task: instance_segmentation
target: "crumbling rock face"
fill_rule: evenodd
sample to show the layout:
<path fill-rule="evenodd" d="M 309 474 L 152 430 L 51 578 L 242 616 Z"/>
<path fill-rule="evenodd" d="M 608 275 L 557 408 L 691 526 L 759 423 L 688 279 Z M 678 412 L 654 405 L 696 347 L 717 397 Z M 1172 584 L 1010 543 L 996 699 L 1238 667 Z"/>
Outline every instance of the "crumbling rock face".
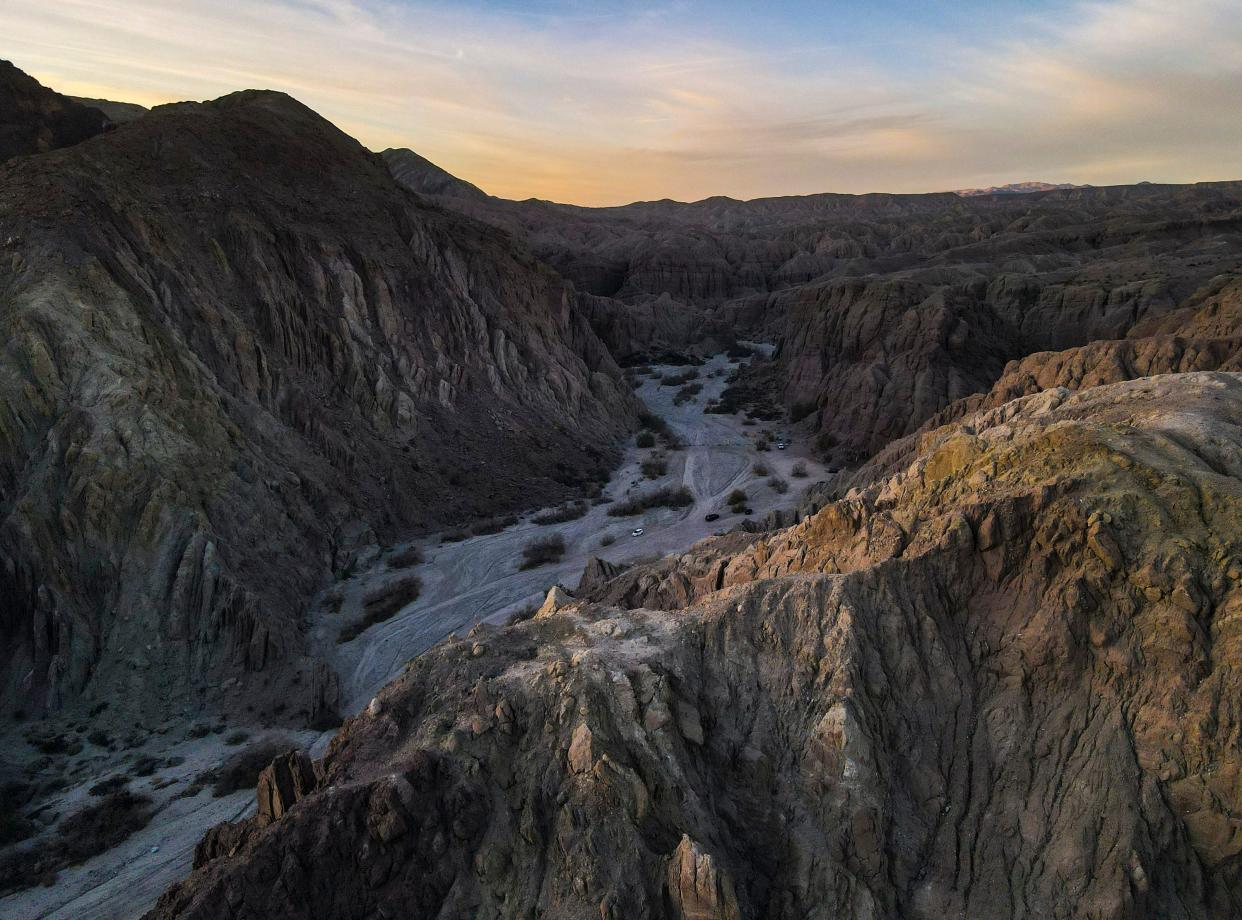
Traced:
<path fill-rule="evenodd" d="M 320 764 L 317 789 L 234 851 L 211 860 L 163 897 L 151 917 L 544 916 L 548 917 L 1217 918 L 1242 911 L 1237 660 L 1242 651 L 1232 616 L 1242 597 L 1242 377 L 1189 373 L 1027 397 L 929 433 L 909 465 L 795 526 L 726 553 L 725 585 L 666 611 L 567 600 L 554 614 L 430 650 L 381 694 L 376 712 L 350 719 Z"/>
<path fill-rule="evenodd" d="M 381 161 L 303 106 L 280 94 L 247 91 L 209 103 L 166 106 L 82 145 L 11 161 L 0 170 L 0 331 L 0 593 L 9 601 L 0 606 L 0 701 L 33 713 L 94 693 L 157 708 L 184 692 L 210 697 L 228 679 L 248 681 L 251 704 L 269 695 L 313 722 L 311 663 L 303 657 L 302 608 L 315 589 L 374 556 L 376 542 L 467 518 L 559 500 L 605 475 L 637 406 L 606 349 L 574 308 L 573 289 L 498 231 L 427 204 L 396 185 Z"/>

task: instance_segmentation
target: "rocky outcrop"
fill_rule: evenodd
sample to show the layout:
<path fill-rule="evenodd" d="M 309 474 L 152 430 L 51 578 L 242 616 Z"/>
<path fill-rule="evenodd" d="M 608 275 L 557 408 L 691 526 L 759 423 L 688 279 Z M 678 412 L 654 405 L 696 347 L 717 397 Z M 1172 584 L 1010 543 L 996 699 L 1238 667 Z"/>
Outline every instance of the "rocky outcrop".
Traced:
<path fill-rule="evenodd" d="M 145 107 L 137 104 L 96 98 L 71 96 L 67 97 L 82 105 L 99 110 L 114 124 L 118 125 L 133 121 L 147 114 L 149 110 Z"/>
<path fill-rule="evenodd" d="M 7 61 L 0 60 L 0 163 L 17 156 L 34 154 L 72 145 L 102 133 L 112 124 L 108 117 L 98 109 L 86 106 L 45 87 Z"/>
<path fill-rule="evenodd" d="M 151 917 L 358 917 L 379 915 L 607 917 L 1224 917 L 1242 908 L 1237 695 L 1234 613 L 1242 593 L 1242 377 L 1187 373 L 1027 397 L 926 434 L 911 464 L 794 526 L 728 552 L 722 588 L 704 587 L 687 605 L 664 611 L 569 600 L 555 613 L 511 627 L 477 655 L 470 639 L 449 641 L 423 656 L 381 694 L 376 712 L 350 719 L 323 759 L 317 789 L 279 820 L 258 829 L 239 851 L 213 859 L 163 897 Z"/>
<path fill-rule="evenodd" d="M 174 704 L 179 695 L 213 698 L 222 685 L 243 683 L 233 695 L 259 712 L 276 705 L 309 720 L 321 696 L 332 696 L 305 657 L 302 606 L 315 590 L 375 554 L 375 542 L 453 522 L 562 499 L 607 474 L 636 406 L 607 350 L 574 308 L 573 289 L 500 232 L 425 203 L 397 186 L 381 161 L 306 108 L 279 93 L 245 92 L 209 103 L 167 106 L 89 143 L 16 160 L 0 168 L 0 328 L 0 591 L 10 602 L 0 606 L 0 700 L 34 713 L 84 697 L 112 697 L 146 709 Z"/>
<path fill-rule="evenodd" d="M 381 154 L 394 178 L 403 186 L 415 192 L 429 197 L 442 196 L 480 200 L 487 198 L 483 191 L 472 184 L 460 179 L 409 149 L 387 149 Z"/>

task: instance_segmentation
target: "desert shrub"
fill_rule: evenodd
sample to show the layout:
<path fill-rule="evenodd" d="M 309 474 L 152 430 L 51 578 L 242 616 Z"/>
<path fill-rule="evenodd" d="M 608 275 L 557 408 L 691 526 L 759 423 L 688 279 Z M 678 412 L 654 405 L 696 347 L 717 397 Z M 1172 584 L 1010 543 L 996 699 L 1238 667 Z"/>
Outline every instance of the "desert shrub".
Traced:
<path fill-rule="evenodd" d="M 42 753 L 48 755 L 57 755 L 62 754 L 71 756 L 80 752 L 83 747 L 82 740 L 71 738 L 66 734 L 59 733 L 47 728 L 36 728 L 27 731 L 25 738 L 34 747 Z"/>
<path fill-rule="evenodd" d="M 49 885 L 54 883 L 58 870 L 68 865 L 75 865 L 116 846 L 148 823 L 152 814 L 150 798 L 119 790 L 63 819 L 54 836 L 43 840 L 31 848 L 10 850 L 0 857 L 0 893 L 40 884 Z"/>
<path fill-rule="evenodd" d="M 150 799 L 127 791 L 117 791 L 107 795 L 99 802 L 85 807 L 62 821 L 58 830 L 59 846 L 68 864 L 76 864 L 114 847 L 147 824 L 151 818 Z"/>
<path fill-rule="evenodd" d="M 525 570 L 560 561 L 565 554 L 566 548 L 563 536 L 558 533 L 531 540 L 523 549 L 523 557 L 520 568 Z"/>
<path fill-rule="evenodd" d="M 521 608 L 511 615 L 506 625 L 530 621 L 538 611 L 537 605 L 530 604 Z"/>
<path fill-rule="evenodd" d="M 755 475 L 760 477 L 767 476 L 769 472 L 768 467 L 762 462 L 756 462 L 752 468 Z"/>
<path fill-rule="evenodd" d="M 390 568 L 407 568 L 420 564 L 423 560 L 422 552 L 417 545 L 410 545 L 392 554 L 387 560 L 387 566 Z"/>
<path fill-rule="evenodd" d="M 259 773 L 277 757 L 295 748 L 295 744 L 288 738 L 280 736 L 259 741 L 232 755 L 216 767 L 195 777 L 194 783 L 201 786 L 211 785 L 214 796 L 218 798 L 243 789 L 252 789 L 256 786 Z"/>
<path fill-rule="evenodd" d="M 644 429 L 662 442 L 667 449 L 674 450 L 680 450 L 684 446 L 681 441 L 671 429 L 666 420 L 648 411 L 639 413 L 639 419 Z M 650 441 L 643 439 L 645 443 L 639 442 L 640 447 L 647 447 L 654 446 L 654 439 Z M 638 437 L 642 438 L 642 431 Z"/>
<path fill-rule="evenodd" d="M 249 734 L 241 730 L 237 730 L 225 737 L 224 742 L 227 746 L 235 746 L 243 743 L 249 739 Z"/>
<path fill-rule="evenodd" d="M 420 578 L 414 574 L 397 579 L 369 593 L 364 599 L 364 612 L 360 619 L 341 628 L 337 641 L 341 644 L 350 641 L 372 626 L 389 619 L 407 605 L 416 601 L 421 592 L 422 583 Z"/>
<path fill-rule="evenodd" d="M 794 403 L 789 412 L 789 417 L 791 422 L 795 423 L 799 422 L 816 411 L 817 407 L 814 400 L 808 400 Z"/>
<path fill-rule="evenodd" d="M 639 448 L 650 448 L 654 446 L 656 442 L 655 434 L 648 430 L 642 430 L 637 436 L 636 443 Z"/>
<path fill-rule="evenodd" d="M 129 777 L 122 774 L 116 774 L 105 779 L 91 786 L 88 791 L 91 796 L 104 796 L 120 790 L 127 786 L 129 782 Z"/>
<path fill-rule="evenodd" d="M 806 478 L 808 475 L 807 467 L 803 461 L 797 461 L 791 469 L 791 475 L 796 478 Z"/>
<path fill-rule="evenodd" d="M 587 502 L 578 500 L 534 517 L 532 522 L 538 525 L 548 525 L 562 523 L 582 518 L 590 510 Z"/>
<path fill-rule="evenodd" d="M 777 476 L 773 476 L 768 481 L 769 487 L 775 492 L 779 494 L 783 494 L 789 491 L 789 485 L 787 481 Z"/>
<path fill-rule="evenodd" d="M 702 384 L 698 383 L 694 383 L 685 386 L 680 389 L 675 396 L 673 401 L 675 405 L 680 405 L 696 397 L 702 390 Z"/>
<path fill-rule="evenodd" d="M 646 429 L 657 434 L 665 432 L 668 430 L 667 422 L 661 417 L 649 411 L 641 411 L 638 417 L 640 424 Z"/>
<path fill-rule="evenodd" d="M 469 531 L 464 528 L 457 528 L 444 532 L 441 536 L 441 543 L 452 543 L 464 541 L 470 537 Z"/>
<path fill-rule="evenodd" d="M 495 534 L 517 523 L 519 519 L 515 516 L 509 516 L 488 518 L 474 523 L 469 530 L 470 535 L 475 536 Z"/>
<path fill-rule="evenodd" d="M 87 740 L 93 745 L 101 747 L 108 747 L 111 740 L 107 732 L 102 730 L 95 730 L 87 735 Z"/>
<path fill-rule="evenodd" d="M 730 359 L 739 360 L 751 357 L 755 354 L 753 349 L 740 343 L 735 343 L 727 350 L 726 354 Z"/>
<path fill-rule="evenodd" d="M 634 516 L 654 507 L 683 507 L 693 504 L 694 500 L 692 493 L 684 487 L 666 487 L 649 493 L 629 497 L 612 505 L 608 510 L 608 514 L 615 517 Z"/>
<path fill-rule="evenodd" d="M 821 453 L 830 451 L 836 446 L 838 442 L 836 437 L 832 434 L 828 432 L 823 432 L 816 438 L 815 446 Z"/>
<path fill-rule="evenodd" d="M 640 466 L 642 473 L 646 479 L 655 479 L 665 475 L 668 471 L 668 461 L 666 456 L 662 455 L 654 455 L 643 461 Z"/>
<path fill-rule="evenodd" d="M 731 491 L 727 497 L 727 503 L 731 505 L 744 505 L 748 499 L 747 494 L 742 489 L 736 489 Z"/>
<path fill-rule="evenodd" d="M 699 378 L 699 374 L 698 369 L 690 368 L 680 373 L 664 377 L 660 383 L 664 386 L 681 386 Z"/>
<path fill-rule="evenodd" d="M 150 755 L 141 755 L 135 761 L 132 769 L 135 776 L 142 777 L 148 777 L 155 773 L 163 764 L 160 758 Z"/>
<path fill-rule="evenodd" d="M 600 546 L 605 547 L 612 545 L 615 541 L 615 536 L 611 534 L 604 534 L 600 540 Z"/>

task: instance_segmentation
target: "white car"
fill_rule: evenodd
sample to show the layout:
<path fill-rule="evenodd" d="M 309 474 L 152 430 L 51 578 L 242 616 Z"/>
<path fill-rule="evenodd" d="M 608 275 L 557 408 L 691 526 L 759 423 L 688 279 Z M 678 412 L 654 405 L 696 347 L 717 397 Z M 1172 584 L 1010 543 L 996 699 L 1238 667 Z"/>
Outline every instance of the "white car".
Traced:
<path fill-rule="evenodd" d="M 645 533 L 644 528 L 639 527 L 632 530 L 631 535 L 633 537 L 640 537 Z"/>
<path fill-rule="evenodd" d="M 781 441 L 776 444 L 776 448 L 779 450 L 785 450 L 787 446 L 785 442 Z"/>

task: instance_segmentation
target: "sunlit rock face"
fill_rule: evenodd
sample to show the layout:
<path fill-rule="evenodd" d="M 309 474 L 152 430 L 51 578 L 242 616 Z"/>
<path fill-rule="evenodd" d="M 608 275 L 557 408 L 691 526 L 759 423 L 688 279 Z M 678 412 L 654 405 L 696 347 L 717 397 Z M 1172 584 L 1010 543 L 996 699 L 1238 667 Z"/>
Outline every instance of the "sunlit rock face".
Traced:
<path fill-rule="evenodd" d="M 263 817 L 232 827 L 229 850 L 204 853 L 196 874 L 164 896 L 152 917 L 276 916 L 734 917 L 1232 916 L 1242 898 L 1237 862 L 1237 660 L 1232 613 L 1242 600 L 1242 378 L 1229 374 L 1181 374 L 1020 398 L 923 435 L 906 465 L 788 529 L 751 540 L 705 544 L 685 558 L 687 578 L 659 562 L 650 581 L 631 580 L 622 605 L 602 602 L 611 574 L 595 564 L 586 591 L 504 631 L 482 630 L 429 651 L 381 694 L 375 711 L 349 721 L 316 768 L 318 780 L 275 822 Z M 700 579 L 712 552 L 724 563 L 719 578 Z"/>

